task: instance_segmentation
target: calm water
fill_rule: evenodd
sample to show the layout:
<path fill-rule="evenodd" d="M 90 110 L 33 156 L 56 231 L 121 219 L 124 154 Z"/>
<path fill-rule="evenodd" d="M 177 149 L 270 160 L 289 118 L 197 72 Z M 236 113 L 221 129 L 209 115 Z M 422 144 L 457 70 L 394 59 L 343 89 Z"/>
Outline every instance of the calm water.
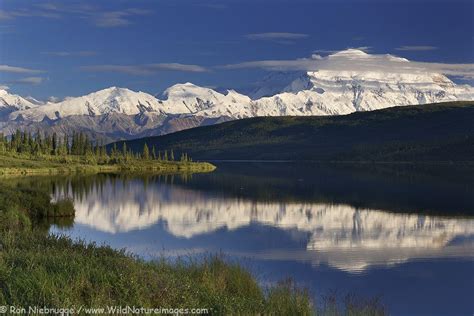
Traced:
<path fill-rule="evenodd" d="M 140 177 L 100 176 L 64 179 L 48 179 L 54 183 L 53 197 L 71 196 L 74 200 L 76 215 L 74 225 L 68 228 L 53 227 L 52 231 L 130 251 L 148 259 L 159 257 L 222 252 L 231 258 L 236 258 L 255 273 L 263 285 L 291 276 L 300 284 L 309 288 L 316 298 L 335 290 L 342 295 L 349 293 L 370 297 L 380 296 L 393 315 L 472 315 L 474 311 L 474 193 L 472 172 L 447 168 L 363 167 L 304 165 L 276 163 L 219 163 L 216 173 L 185 176 Z"/>

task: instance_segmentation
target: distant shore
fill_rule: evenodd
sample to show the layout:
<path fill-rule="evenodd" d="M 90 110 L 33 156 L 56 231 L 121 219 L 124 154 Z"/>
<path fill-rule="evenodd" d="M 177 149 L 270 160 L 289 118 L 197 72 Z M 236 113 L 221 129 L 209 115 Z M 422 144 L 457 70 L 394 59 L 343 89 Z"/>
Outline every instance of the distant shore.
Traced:
<path fill-rule="evenodd" d="M 211 172 L 217 167 L 207 162 L 191 162 L 169 161 L 145 161 L 141 160 L 111 164 L 87 164 L 77 160 L 63 161 L 51 161 L 39 159 L 28 159 L 19 157 L 5 156 L 0 156 L 0 176 L 19 175 L 50 175 L 82 173 L 111 173 L 122 172 L 126 173 L 133 172 L 176 173 L 188 173 Z"/>

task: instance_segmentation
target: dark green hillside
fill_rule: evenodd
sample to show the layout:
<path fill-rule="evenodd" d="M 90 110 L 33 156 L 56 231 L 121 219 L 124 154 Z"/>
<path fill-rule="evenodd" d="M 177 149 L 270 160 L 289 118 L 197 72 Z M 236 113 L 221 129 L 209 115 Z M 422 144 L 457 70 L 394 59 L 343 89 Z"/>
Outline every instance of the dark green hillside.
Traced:
<path fill-rule="evenodd" d="M 349 115 L 326 117 L 322 116 L 304 117 L 263 117 L 239 120 L 215 125 L 191 129 L 163 136 L 145 138 L 127 141 L 127 147 L 139 152 L 147 142 L 148 146 L 155 146 L 157 150 L 173 150 L 177 153 L 186 152 L 196 159 L 276 160 L 367 161 L 474 161 L 474 102 L 451 102 L 445 103 L 391 108 L 375 111 L 354 113 Z M 118 143 L 119 149 L 123 143 Z"/>

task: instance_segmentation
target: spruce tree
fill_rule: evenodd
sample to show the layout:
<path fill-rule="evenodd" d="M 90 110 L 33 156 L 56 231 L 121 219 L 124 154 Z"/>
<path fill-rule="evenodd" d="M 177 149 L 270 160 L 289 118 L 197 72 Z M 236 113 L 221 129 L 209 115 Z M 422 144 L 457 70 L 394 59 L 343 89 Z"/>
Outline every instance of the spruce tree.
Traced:
<path fill-rule="evenodd" d="M 122 149 L 122 155 L 124 160 L 126 161 L 127 159 L 128 154 L 127 150 L 127 146 L 125 142 L 123 142 Z"/>
<path fill-rule="evenodd" d="M 56 155 L 58 150 L 58 141 L 56 132 L 54 132 L 52 136 L 52 155 Z"/>
<path fill-rule="evenodd" d="M 63 146 L 63 153 L 64 155 L 68 155 L 69 153 L 69 138 L 67 134 L 64 135 Z"/>
<path fill-rule="evenodd" d="M 142 156 L 144 160 L 149 160 L 150 156 L 148 145 L 145 142 L 143 150 L 143 154 Z"/>
<path fill-rule="evenodd" d="M 3 133 L 0 133 L 0 153 L 5 153 L 6 151 L 6 146 L 5 139 Z"/>
<path fill-rule="evenodd" d="M 117 155 L 118 155 L 117 151 L 117 147 L 116 143 L 114 143 L 111 154 L 111 158 L 114 164 L 115 163 L 117 162 Z"/>

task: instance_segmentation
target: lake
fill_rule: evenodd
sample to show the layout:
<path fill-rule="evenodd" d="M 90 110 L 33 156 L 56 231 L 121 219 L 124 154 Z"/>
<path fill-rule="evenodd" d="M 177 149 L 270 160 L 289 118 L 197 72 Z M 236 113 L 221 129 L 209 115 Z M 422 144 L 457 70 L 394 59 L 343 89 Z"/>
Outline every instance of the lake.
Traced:
<path fill-rule="evenodd" d="M 136 176 L 102 175 L 47 179 L 53 183 L 53 199 L 72 197 L 77 214 L 72 225 L 51 228 L 51 232 L 124 249 L 149 260 L 162 257 L 194 256 L 221 253 L 231 260 L 237 260 L 254 273 L 262 284 L 270 284 L 290 277 L 309 289 L 316 300 L 331 293 L 339 295 L 354 294 L 361 297 L 380 297 L 392 315 L 471 315 L 474 311 L 474 184 L 472 171 L 450 166 L 330 165 L 285 163 L 221 162 L 214 173 L 187 175 Z"/>

